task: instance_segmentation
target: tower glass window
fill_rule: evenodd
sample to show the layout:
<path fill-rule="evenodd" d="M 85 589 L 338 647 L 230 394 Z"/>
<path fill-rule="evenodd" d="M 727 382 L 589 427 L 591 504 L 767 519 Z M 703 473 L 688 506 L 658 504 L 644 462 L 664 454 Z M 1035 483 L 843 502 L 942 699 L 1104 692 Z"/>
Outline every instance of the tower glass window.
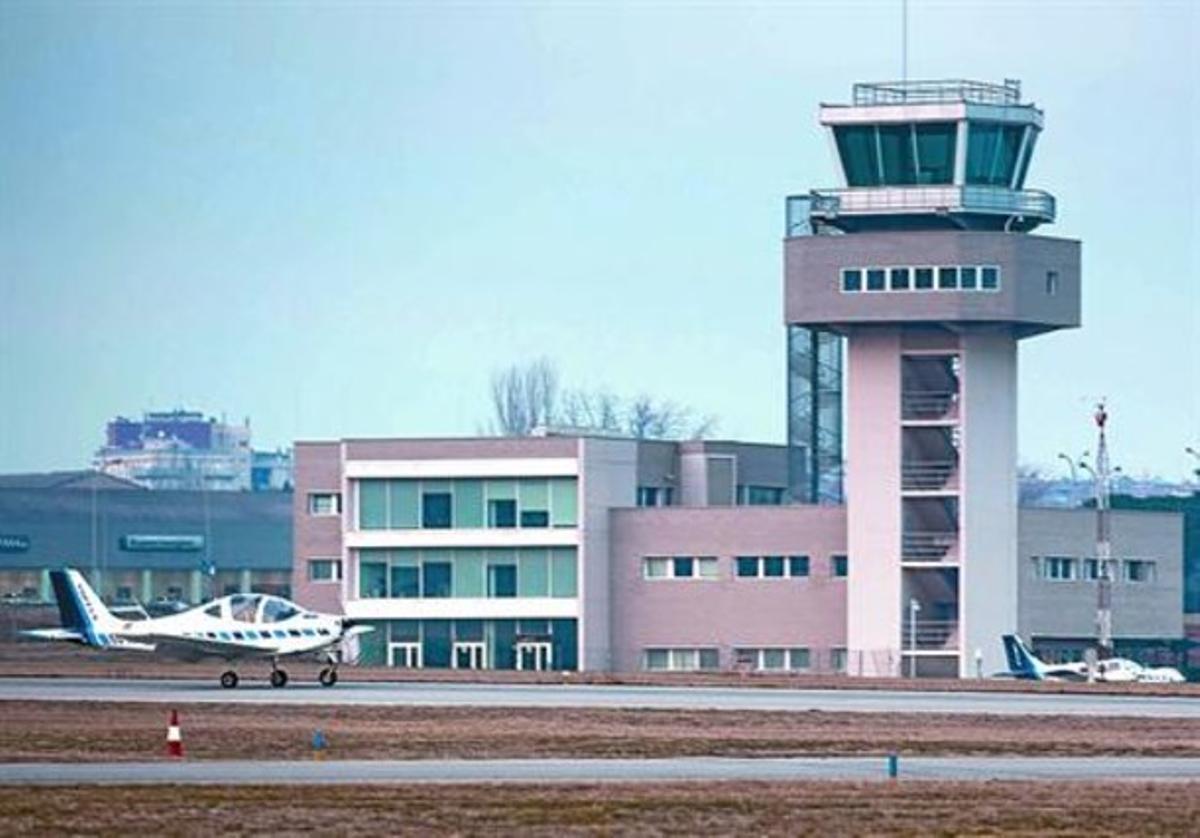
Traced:
<path fill-rule="evenodd" d="M 912 126 L 908 124 L 878 126 L 879 144 L 883 169 L 883 180 L 886 185 L 912 185 L 916 183 L 916 166 L 913 158 L 914 146 L 912 139 Z"/>
<path fill-rule="evenodd" d="M 984 185 L 1008 187 L 1012 181 L 1025 127 L 1021 125 L 971 121 L 968 128 L 968 151 L 966 165 L 966 183 L 972 185 Z"/>
<path fill-rule="evenodd" d="M 921 184 L 950 184 L 953 178 L 957 131 L 955 123 L 919 123 L 914 127 L 917 156 L 916 183 Z"/>
<path fill-rule="evenodd" d="M 881 182 L 878 151 L 874 126 L 838 126 L 834 130 L 837 147 L 844 168 L 847 184 L 852 187 L 878 186 Z"/>

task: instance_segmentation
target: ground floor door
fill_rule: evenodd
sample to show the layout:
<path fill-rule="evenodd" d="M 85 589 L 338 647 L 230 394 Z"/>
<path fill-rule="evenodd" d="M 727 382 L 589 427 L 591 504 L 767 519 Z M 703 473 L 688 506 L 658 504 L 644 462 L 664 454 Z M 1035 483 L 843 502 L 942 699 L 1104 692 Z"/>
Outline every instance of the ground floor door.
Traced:
<path fill-rule="evenodd" d="M 414 669 L 422 668 L 422 648 L 420 643 L 413 643 L 393 643 L 389 645 L 389 657 L 388 662 L 389 666 Z"/>
<path fill-rule="evenodd" d="M 516 645 L 516 669 L 526 671 L 544 671 L 552 668 L 552 644 L 548 641 L 518 641 Z"/>
<path fill-rule="evenodd" d="M 452 666 L 456 669 L 482 669 L 485 665 L 485 655 L 486 643 L 481 642 L 456 642 L 453 649 Z"/>

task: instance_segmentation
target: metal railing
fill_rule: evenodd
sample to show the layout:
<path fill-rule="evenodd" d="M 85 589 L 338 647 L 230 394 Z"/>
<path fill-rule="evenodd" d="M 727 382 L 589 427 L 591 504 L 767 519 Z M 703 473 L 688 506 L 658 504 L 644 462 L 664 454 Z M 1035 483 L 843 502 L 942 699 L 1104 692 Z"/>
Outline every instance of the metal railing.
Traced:
<path fill-rule="evenodd" d="M 832 219 L 840 215 L 902 214 L 911 213 L 979 213 L 993 215 L 1028 216 L 1052 223 L 1056 214 L 1056 203 L 1053 196 L 1042 190 L 1015 190 L 997 186 L 967 185 L 943 185 L 939 186 L 888 186 L 814 190 L 811 196 L 810 215 Z"/>
<path fill-rule="evenodd" d="M 896 104 L 915 104 L 957 102 L 966 102 L 995 105 L 1010 106 L 1020 105 L 1020 81 L 1007 79 L 1001 84 L 961 79 L 945 79 L 860 83 L 853 85 L 853 103 L 857 106 Z"/>
<path fill-rule="evenodd" d="M 902 634 L 902 642 L 903 650 L 957 649 L 959 641 L 958 620 L 918 620 L 914 624 L 906 620 L 903 625 Z"/>
<path fill-rule="evenodd" d="M 918 392 L 902 392 L 901 397 L 901 406 L 902 420 L 932 420 L 947 419 L 956 417 L 959 398 L 957 391 L 920 391 Z"/>
<path fill-rule="evenodd" d="M 957 484 L 957 480 L 951 481 L 951 477 L 956 477 L 958 462 L 952 459 L 902 463 L 901 469 L 902 490 L 927 491 L 952 488 L 951 483 Z"/>
<path fill-rule="evenodd" d="M 958 542 L 958 533 L 954 531 L 909 531 L 902 534 L 902 561 L 925 561 L 938 562 L 953 558 L 950 553 L 956 550 Z"/>

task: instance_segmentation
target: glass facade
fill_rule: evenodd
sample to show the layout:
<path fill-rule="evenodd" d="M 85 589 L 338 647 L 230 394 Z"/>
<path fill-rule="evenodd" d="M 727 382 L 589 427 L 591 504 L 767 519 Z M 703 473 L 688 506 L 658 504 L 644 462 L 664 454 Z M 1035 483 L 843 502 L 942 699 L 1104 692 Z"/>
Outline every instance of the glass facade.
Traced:
<path fill-rule="evenodd" d="M 966 183 L 970 185 L 985 185 L 1009 187 L 1012 182 L 1026 127 L 1022 125 L 971 121 L 968 125 L 968 135 L 966 169 Z"/>
<path fill-rule="evenodd" d="M 359 636 L 359 663 L 363 665 L 421 668 L 446 668 L 517 669 L 519 662 L 526 669 L 578 670 L 577 623 L 575 619 L 429 619 L 378 621 L 370 623 L 376 630 Z M 481 644 L 483 653 L 475 660 L 457 653 L 465 645 L 477 646 Z M 542 652 L 541 656 L 525 655 L 523 660 L 517 660 L 523 646 Z"/>
<path fill-rule="evenodd" d="M 503 528 L 524 528 L 573 527 L 577 525 L 577 480 L 573 477 L 554 478 L 421 480 L 409 479 L 364 479 L 356 481 L 358 489 L 358 527 L 362 530 L 398 529 Z"/>
<path fill-rule="evenodd" d="M 843 498 L 842 431 L 842 391 L 843 339 L 832 332 L 792 325 L 788 327 L 788 451 L 789 487 L 793 500 L 804 503 L 838 504 Z"/>
<path fill-rule="evenodd" d="M 954 122 L 906 123 L 870 125 L 835 126 L 834 135 L 848 187 L 902 186 L 949 184 L 953 181 L 957 128 Z"/>
<path fill-rule="evenodd" d="M 534 548 L 478 549 L 456 548 L 406 549 L 364 549 L 358 551 L 358 594 L 361 599 L 397 598 L 486 598 L 537 597 L 571 598 L 577 596 L 578 578 L 576 548 Z"/>

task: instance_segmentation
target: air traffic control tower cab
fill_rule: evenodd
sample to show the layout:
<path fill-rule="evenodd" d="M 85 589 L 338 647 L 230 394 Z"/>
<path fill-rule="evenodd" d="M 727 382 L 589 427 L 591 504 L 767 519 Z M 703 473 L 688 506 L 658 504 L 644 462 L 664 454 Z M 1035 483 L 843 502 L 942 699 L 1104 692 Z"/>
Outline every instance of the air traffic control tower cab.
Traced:
<path fill-rule="evenodd" d="M 798 501 L 846 503 L 849 529 L 848 668 L 853 674 L 965 676 L 1004 669 L 1000 635 L 1015 631 L 1017 618 L 1016 345 L 1021 338 L 1080 325 L 1080 245 L 1075 241 L 1031 235 L 1029 231 L 1055 220 L 1055 198 L 1025 185 L 1043 121 L 1042 111 L 1020 99 L 1020 84 L 952 80 L 855 84 L 852 103 L 819 108 L 839 164 L 842 185 L 788 198 L 785 247 L 785 300 L 789 361 L 789 445 L 792 491 Z"/>

